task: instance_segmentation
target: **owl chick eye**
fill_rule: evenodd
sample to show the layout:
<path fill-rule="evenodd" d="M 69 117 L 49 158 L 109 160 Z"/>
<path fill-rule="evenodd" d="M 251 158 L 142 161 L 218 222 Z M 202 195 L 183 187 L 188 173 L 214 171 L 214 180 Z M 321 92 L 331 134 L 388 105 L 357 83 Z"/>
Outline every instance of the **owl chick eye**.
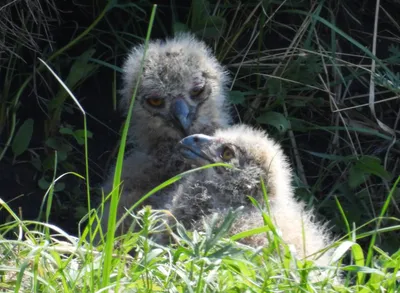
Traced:
<path fill-rule="evenodd" d="M 235 155 L 234 151 L 228 147 L 224 147 L 224 148 L 221 154 L 221 158 L 225 161 L 228 161 L 232 159 Z"/>
<path fill-rule="evenodd" d="M 200 95 L 204 90 L 204 86 L 198 86 L 193 88 L 192 88 L 190 92 L 189 93 L 191 97 L 196 97 Z"/>
<path fill-rule="evenodd" d="M 150 106 L 155 107 L 162 107 L 164 104 L 164 99 L 163 99 L 159 97 L 150 97 L 146 99 L 146 101 Z"/>

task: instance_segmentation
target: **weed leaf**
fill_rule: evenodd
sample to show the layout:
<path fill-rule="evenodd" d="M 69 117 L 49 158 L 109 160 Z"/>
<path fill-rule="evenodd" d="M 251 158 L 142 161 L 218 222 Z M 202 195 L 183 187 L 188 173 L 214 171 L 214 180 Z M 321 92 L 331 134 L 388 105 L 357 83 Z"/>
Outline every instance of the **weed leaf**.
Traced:
<path fill-rule="evenodd" d="M 352 188 L 356 188 L 366 180 L 371 174 L 379 177 L 386 180 L 392 180 L 392 174 L 386 170 L 385 170 L 384 166 L 382 166 L 379 158 L 372 156 L 364 156 L 357 160 L 356 162 L 351 168 L 349 172 L 349 186 Z"/>
<path fill-rule="evenodd" d="M 290 126 L 289 122 L 283 114 L 277 112 L 271 111 L 270 112 L 266 112 L 257 118 L 258 123 L 270 125 L 274 127 L 281 133 L 285 133 L 288 129 Z"/>
<path fill-rule="evenodd" d="M 24 122 L 20 127 L 17 132 L 13 140 L 12 145 L 12 150 L 15 157 L 19 156 L 27 150 L 32 137 L 33 129 L 34 122 L 33 119 L 28 119 L 24 121 Z"/>
<path fill-rule="evenodd" d="M 245 94 L 243 92 L 239 91 L 230 91 L 229 94 L 229 99 L 231 103 L 235 105 L 239 104 L 243 105 L 245 101 Z"/>

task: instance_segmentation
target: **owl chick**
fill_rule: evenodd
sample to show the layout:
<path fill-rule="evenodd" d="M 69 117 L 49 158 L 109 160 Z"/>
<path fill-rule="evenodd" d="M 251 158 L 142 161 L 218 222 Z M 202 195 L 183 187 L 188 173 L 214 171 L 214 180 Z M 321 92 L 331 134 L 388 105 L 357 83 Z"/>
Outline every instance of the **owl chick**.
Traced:
<path fill-rule="evenodd" d="M 128 140 L 134 147 L 125 159 L 122 172 L 123 190 L 120 200 L 118 214 L 119 218 L 130 207 L 146 193 L 163 182 L 188 168 L 176 150 L 177 143 L 185 136 L 196 133 L 210 134 L 217 128 L 223 128 L 229 125 L 230 119 L 226 98 L 228 78 L 227 72 L 223 68 L 206 45 L 189 34 L 181 34 L 174 38 L 150 41 L 146 50 L 144 45 L 140 45 L 132 49 L 123 65 L 122 85 L 120 106 L 126 115 L 137 82 L 140 77 L 130 128 Z M 154 196 L 144 203 L 157 208 L 165 204 L 166 199 L 159 196 Z M 106 205 L 102 222 L 103 232 L 107 225 L 108 219 L 108 205 Z M 111 191 L 113 175 L 103 184 L 106 192 Z"/>
<path fill-rule="evenodd" d="M 267 189 L 270 209 L 270 216 L 280 231 L 282 239 L 293 247 L 298 257 L 304 258 L 322 250 L 331 242 L 325 226 L 315 222 L 312 211 L 306 211 L 303 204 L 295 200 L 293 189 L 291 185 L 291 170 L 281 147 L 263 132 L 244 125 L 236 125 L 222 130 L 218 130 L 211 136 L 200 134 L 190 135 L 179 142 L 180 153 L 194 166 L 198 167 L 207 164 L 221 162 L 229 163 L 236 168 L 228 168 L 218 167 L 201 170 L 188 176 L 180 185 L 171 191 L 172 201 L 170 208 L 172 214 L 188 228 L 194 227 L 201 230 L 203 220 L 211 220 L 212 215 L 216 213 L 222 218 L 227 214 L 229 208 L 244 207 L 230 231 L 231 235 L 254 228 L 265 226 L 261 213 L 249 200 L 248 196 L 255 198 L 261 205 L 265 205 L 263 193 L 260 182 L 262 177 Z M 267 245 L 267 236 L 263 233 L 244 238 L 241 242 L 255 247 Z M 326 253 L 321 257 L 315 260 L 319 265 L 326 265 L 330 262 L 331 253 Z"/>

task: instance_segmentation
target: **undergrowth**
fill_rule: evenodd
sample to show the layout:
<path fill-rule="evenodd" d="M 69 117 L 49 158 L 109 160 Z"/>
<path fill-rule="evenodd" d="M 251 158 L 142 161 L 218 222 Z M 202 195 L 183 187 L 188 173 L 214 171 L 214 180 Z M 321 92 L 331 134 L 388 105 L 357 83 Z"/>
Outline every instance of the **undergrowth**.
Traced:
<path fill-rule="evenodd" d="M 150 35 L 146 33 L 153 5 L 148 1 L 94 1 L 88 7 L 74 3 L 67 7 L 52 1 L 41 2 L 17 0 L 1 6 L 0 33 L 0 186 L 8 186 L 12 181 L 17 188 L 0 189 L 1 212 L 6 220 L 0 227 L 0 289 L 6 292 L 101 292 L 108 289 L 137 292 L 163 291 L 176 292 L 398 292 L 400 258 L 399 223 L 400 218 L 398 177 L 399 151 L 399 85 L 398 66 L 400 58 L 398 27 L 400 4 L 395 1 L 258 1 L 214 1 L 196 0 L 183 4 L 173 1 L 169 7 L 160 1 Z M 217 233 L 205 234 L 180 230 L 176 246 L 163 247 L 154 243 L 147 237 L 159 219 L 158 214 L 145 209 L 140 216 L 143 229 L 117 239 L 109 232 L 103 246 L 97 247 L 90 240 L 97 231 L 84 230 L 85 222 L 80 222 L 84 235 L 78 234 L 77 223 L 83 217 L 91 223 L 97 221 L 92 204 L 97 184 L 103 181 L 108 162 L 119 155 L 114 185 L 118 186 L 126 137 L 118 137 L 119 123 L 110 124 L 116 112 L 119 67 L 120 61 L 132 45 L 150 38 L 171 35 L 181 31 L 191 31 L 208 43 L 232 75 L 232 85 L 229 98 L 237 121 L 264 128 L 281 142 L 292 163 L 297 195 L 329 221 L 336 237 L 336 261 L 331 270 L 342 275 L 345 285 L 334 285 L 331 278 L 313 285 L 307 277 L 314 264 L 297 260 L 288 252 L 285 261 L 276 258 L 276 247 L 253 249 L 224 238 L 213 238 Z M 217 243 L 211 251 L 205 251 L 207 240 Z M 272 235 L 279 247 L 286 247 L 277 235 Z M 111 197 L 115 208 L 118 191 L 117 187 Z M 51 224 L 67 222 L 63 229 Z M 109 222 L 109 230 L 113 231 L 115 223 Z"/>

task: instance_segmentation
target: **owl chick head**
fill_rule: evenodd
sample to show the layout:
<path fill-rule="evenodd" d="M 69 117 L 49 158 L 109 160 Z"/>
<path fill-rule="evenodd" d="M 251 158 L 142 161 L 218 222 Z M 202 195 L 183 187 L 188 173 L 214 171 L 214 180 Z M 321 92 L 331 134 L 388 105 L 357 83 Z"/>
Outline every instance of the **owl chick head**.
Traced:
<path fill-rule="evenodd" d="M 122 97 L 119 105 L 126 114 L 136 85 L 140 77 L 132 117 L 131 132 L 138 144 L 151 144 L 163 139 L 179 140 L 187 135 L 195 133 L 210 133 L 216 128 L 228 125 L 229 119 L 226 103 L 226 94 L 228 77 L 226 72 L 203 42 L 197 40 L 189 34 L 182 34 L 177 37 L 165 40 L 158 40 L 150 41 L 146 50 L 144 44 L 134 47 L 123 64 L 123 87 L 121 91 Z"/>
<path fill-rule="evenodd" d="M 240 185 L 245 187 L 249 184 L 249 189 L 260 188 L 260 176 L 262 176 L 270 194 L 270 198 L 279 197 L 287 197 L 292 196 L 291 179 L 291 171 L 285 155 L 280 146 L 263 131 L 244 125 L 237 125 L 224 129 L 216 130 L 212 136 L 201 134 L 196 134 L 186 137 L 179 142 L 179 148 L 181 153 L 186 160 L 190 162 L 196 167 L 212 163 L 224 162 L 232 165 L 238 169 L 238 173 L 229 169 L 211 168 L 206 170 L 208 177 L 216 181 L 219 177 L 224 182 L 236 182 L 241 181 Z"/>

